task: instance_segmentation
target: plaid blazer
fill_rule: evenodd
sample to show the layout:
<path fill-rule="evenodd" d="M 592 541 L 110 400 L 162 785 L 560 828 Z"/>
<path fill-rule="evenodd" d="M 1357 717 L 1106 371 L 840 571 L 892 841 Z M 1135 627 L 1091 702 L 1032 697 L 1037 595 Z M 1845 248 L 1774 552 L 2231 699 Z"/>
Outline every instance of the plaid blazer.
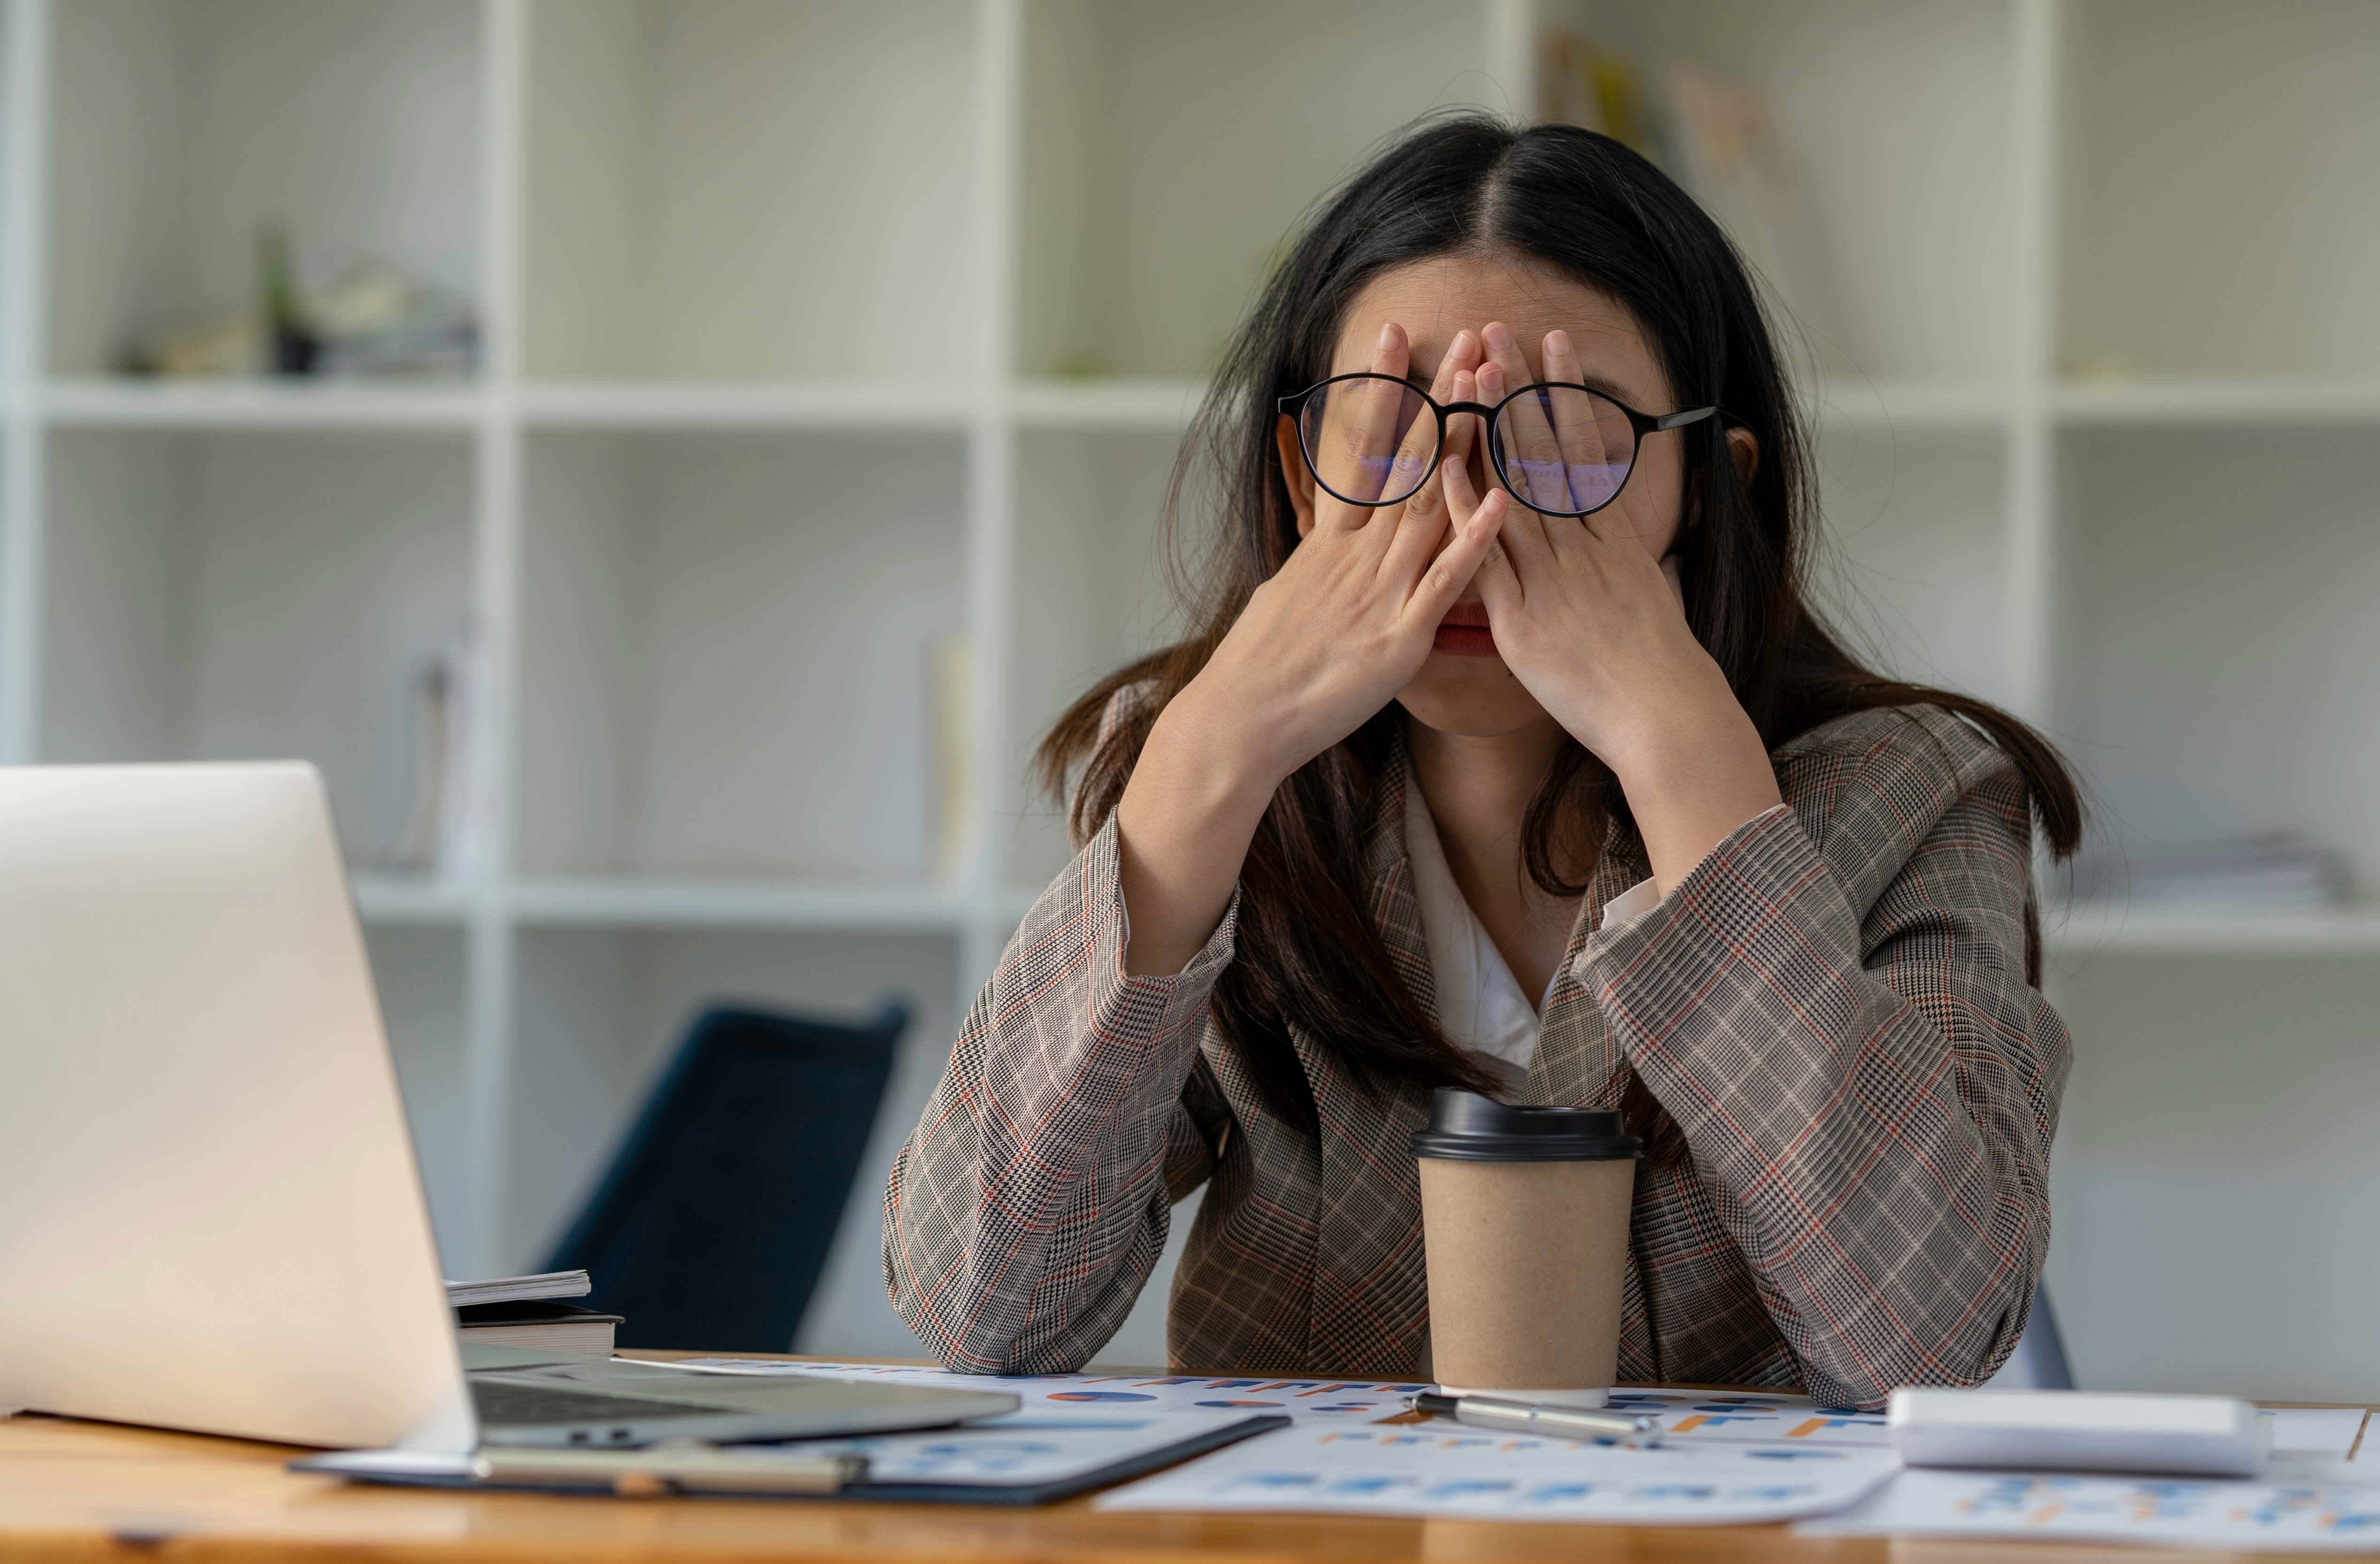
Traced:
<path fill-rule="evenodd" d="M 1977 732 L 1937 708 L 1858 713 L 1815 729 L 1773 752 L 1785 803 L 1737 829 L 1650 913 L 1607 932 L 1603 906 L 1647 872 L 1641 846 L 1616 832 L 1586 896 L 1544 1012 L 1528 1100 L 1630 1109 L 1648 1146 L 1635 1188 L 1618 1372 L 1622 1382 L 1718 1382 L 1804 1388 L 1826 1405 L 1875 1406 L 1900 1384 L 1976 1384 L 1996 1371 L 2022 1334 L 2050 1238 L 2047 1163 L 2070 1056 L 2066 1028 L 2026 976 L 2027 933 L 2035 927 L 2028 801 L 2013 764 Z M 1427 1377 L 1427 1308 L 1416 1168 L 1406 1136 L 1427 1119 L 1425 1095 L 1367 1096 L 1294 1036 L 1318 1111 L 1318 1134 L 1273 1117 L 1208 1014 L 1208 993 L 1233 951 L 1236 902 L 1200 954 L 1173 977 L 1128 976 L 1115 826 L 1111 818 L 1033 906 L 970 1012 L 930 1104 L 896 1160 L 885 1194 L 884 1267 L 893 1304 L 919 1339 L 953 1370 L 1014 1374 L 1078 1369 L 1118 1328 L 1164 1248 L 1172 1202 L 1207 1186 L 1169 1300 L 1169 1355 L 1177 1365 Z M 1402 977 L 1426 1003 L 1435 997 L 1402 834 L 1404 767 L 1387 770 L 1365 847 L 1374 917 Z"/>

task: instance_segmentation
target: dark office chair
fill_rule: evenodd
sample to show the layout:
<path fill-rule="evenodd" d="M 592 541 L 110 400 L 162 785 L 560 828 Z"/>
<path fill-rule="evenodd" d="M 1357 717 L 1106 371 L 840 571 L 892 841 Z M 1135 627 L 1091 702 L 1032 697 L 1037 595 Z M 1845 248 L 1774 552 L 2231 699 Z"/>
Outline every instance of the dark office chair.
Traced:
<path fill-rule="evenodd" d="M 871 1021 L 853 1026 L 735 1009 L 715 1009 L 699 1015 L 624 1140 L 601 1184 L 543 1269 L 586 1268 L 593 1281 L 589 1304 L 625 1316 L 619 1345 L 744 1352 L 788 1352 L 819 1280 L 886 1089 L 897 1041 L 910 1020 L 905 1007 L 891 1002 Z"/>

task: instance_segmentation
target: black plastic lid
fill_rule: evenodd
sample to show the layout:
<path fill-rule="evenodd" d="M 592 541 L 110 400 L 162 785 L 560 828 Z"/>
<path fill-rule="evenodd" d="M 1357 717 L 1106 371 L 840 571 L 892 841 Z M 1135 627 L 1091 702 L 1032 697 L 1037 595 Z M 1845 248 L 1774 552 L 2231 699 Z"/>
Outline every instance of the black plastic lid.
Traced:
<path fill-rule="evenodd" d="M 1415 1158 L 1491 1161 L 1605 1160 L 1634 1158 L 1642 1153 L 1642 1141 L 1627 1134 L 1620 1112 L 1560 1107 L 1507 1105 L 1476 1094 L 1443 1087 L 1435 1092 L 1430 1126 L 1411 1135 L 1411 1147 Z"/>

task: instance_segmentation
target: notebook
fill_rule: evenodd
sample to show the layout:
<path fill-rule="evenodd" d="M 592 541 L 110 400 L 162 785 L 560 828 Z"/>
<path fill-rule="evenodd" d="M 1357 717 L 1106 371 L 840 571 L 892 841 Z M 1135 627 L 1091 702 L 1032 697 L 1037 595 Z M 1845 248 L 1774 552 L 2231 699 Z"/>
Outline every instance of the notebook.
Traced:
<path fill-rule="evenodd" d="M 625 1322 L 623 1316 L 552 1300 L 468 1304 L 455 1310 L 459 1340 L 518 1347 L 608 1355 L 614 1351 L 616 1328 Z"/>

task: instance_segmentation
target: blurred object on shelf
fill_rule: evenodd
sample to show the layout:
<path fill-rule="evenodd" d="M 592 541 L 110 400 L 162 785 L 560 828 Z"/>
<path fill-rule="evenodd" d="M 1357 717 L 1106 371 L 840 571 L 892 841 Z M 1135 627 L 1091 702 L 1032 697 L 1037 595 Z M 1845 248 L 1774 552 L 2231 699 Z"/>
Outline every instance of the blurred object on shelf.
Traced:
<path fill-rule="evenodd" d="M 170 379 L 197 379 L 247 376 L 259 372 L 262 358 L 261 337 L 253 310 L 218 316 L 153 336 L 135 349 L 127 366 L 135 373 Z"/>
<path fill-rule="evenodd" d="M 1798 162 L 1789 145 L 1772 128 L 1765 107 L 1754 91 L 1682 60 L 1672 60 L 1663 72 L 1667 122 L 1663 142 L 1670 156 L 1670 171 L 1727 232 L 1743 257 L 1779 299 L 1803 317 L 1839 321 L 1854 318 L 1834 306 L 1837 276 L 1821 250 L 1819 230 L 1806 210 Z"/>
<path fill-rule="evenodd" d="M 257 235 L 257 297 L 251 309 L 217 315 L 149 337 L 135 347 L 128 361 L 131 372 L 167 379 L 234 378 L 269 374 L 287 378 L 459 378 L 475 372 L 479 330 L 469 302 L 444 290 L 420 284 L 387 264 L 367 259 L 348 265 L 318 287 L 302 285 L 286 232 L 278 223 L 266 223 Z"/>
<path fill-rule="evenodd" d="M 1112 367 L 1100 356 L 1095 353 L 1085 351 L 1068 354 L 1060 359 L 1055 368 L 1057 377 L 1065 381 L 1082 382 L 1100 381 L 1111 377 L 1113 372 Z"/>
<path fill-rule="evenodd" d="M 2068 899 L 2074 902 L 2122 901 L 2142 907 L 2204 907 L 2243 911 L 2313 910 L 2339 905 L 2347 899 L 2348 867 L 2342 853 L 2315 845 L 2293 832 L 2274 832 L 2239 840 L 2131 855 L 2104 852 L 2086 853 L 2068 869 Z"/>
<path fill-rule="evenodd" d="M 1776 298 L 1802 318 L 1840 321 L 1855 318 L 1838 308 L 1839 273 L 1825 252 L 1818 222 L 1806 209 L 1799 159 L 1776 129 L 1762 99 L 1750 88 L 1716 75 L 1690 60 L 1672 59 L 1662 68 L 1658 99 L 1648 103 L 1637 68 L 1627 56 L 1570 31 L 1549 33 L 1541 60 L 1548 118 L 1606 134 L 1635 150 L 1676 178 L 1722 227 Z M 1852 354 L 1852 345 L 1834 344 L 1838 353 Z"/>
<path fill-rule="evenodd" d="M 259 287 L 258 312 L 268 348 L 271 372 L 284 377 L 300 377 L 316 373 L 322 344 L 321 337 L 310 324 L 298 300 L 294 264 L 285 228 L 276 221 L 261 225 L 256 238 L 256 252 Z"/>
<path fill-rule="evenodd" d="M 478 672 L 478 638 L 468 622 L 458 622 L 448 633 L 438 651 L 417 669 L 407 686 L 407 738 L 409 778 L 402 823 L 387 845 L 368 867 L 392 872 L 458 879 L 468 872 L 472 819 L 469 754 L 474 687 Z"/>
<path fill-rule="evenodd" d="M 444 291 L 419 285 L 390 267 L 368 261 L 347 268 L 322 288 L 304 295 L 304 311 L 322 338 L 322 373 L 334 377 L 464 377 L 475 371 L 478 329 L 468 302 Z"/>
<path fill-rule="evenodd" d="M 2133 381 L 2139 378 L 2139 369 L 2126 355 L 2112 351 L 2069 356 L 2059 365 L 2062 377 L 2070 382 L 2107 384 Z"/>
<path fill-rule="evenodd" d="M 965 637 L 951 637 L 935 642 L 929 652 L 934 777 L 932 834 L 935 879 L 941 884 L 952 884 L 964 870 L 972 846 L 971 806 L 975 663 L 972 642 Z"/>
<path fill-rule="evenodd" d="M 1556 30 L 1547 37 L 1543 60 L 1546 117 L 1554 122 L 1571 124 L 1609 135 L 1658 164 L 1667 162 L 1645 111 L 1639 79 L 1633 67 L 1625 57 L 1567 30 Z"/>

